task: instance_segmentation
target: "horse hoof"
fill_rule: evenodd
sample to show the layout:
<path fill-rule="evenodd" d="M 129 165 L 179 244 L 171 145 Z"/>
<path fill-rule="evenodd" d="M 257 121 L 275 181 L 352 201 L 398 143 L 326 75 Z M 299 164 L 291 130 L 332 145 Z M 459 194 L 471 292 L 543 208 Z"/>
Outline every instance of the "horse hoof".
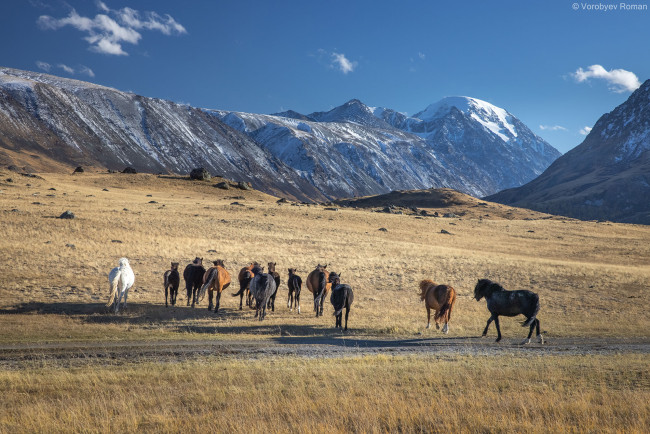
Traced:
<path fill-rule="evenodd" d="M 539 343 L 543 345 L 545 343 L 544 339 L 542 335 L 539 335 L 538 337 Z"/>
<path fill-rule="evenodd" d="M 445 325 L 442 330 L 442 331 L 444 334 L 448 334 L 449 330 L 448 326 L 446 325 Z"/>
<path fill-rule="evenodd" d="M 427 324 L 426 329 L 429 329 L 430 328 L 430 324 Z"/>
<path fill-rule="evenodd" d="M 495 340 L 496 343 L 500 342 L 501 338 L 500 337 Z"/>
<path fill-rule="evenodd" d="M 439 330 L 440 329 L 440 325 L 438 323 L 434 324 L 436 325 L 436 329 Z"/>
<path fill-rule="evenodd" d="M 530 339 L 524 339 L 521 344 L 522 345 L 526 345 L 530 343 Z"/>

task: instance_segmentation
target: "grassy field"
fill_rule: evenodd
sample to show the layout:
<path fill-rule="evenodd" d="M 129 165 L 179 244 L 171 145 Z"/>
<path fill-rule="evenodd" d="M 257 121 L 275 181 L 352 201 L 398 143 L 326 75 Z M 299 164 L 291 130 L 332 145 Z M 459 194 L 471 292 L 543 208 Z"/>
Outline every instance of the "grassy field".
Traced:
<path fill-rule="evenodd" d="M 277 198 L 254 191 L 216 189 L 213 182 L 191 182 L 181 178 L 98 173 L 41 175 L 38 179 L 0 170 L 0 210 L 3 230 L 0 242 L 0 346 L 36 343 L 192 340 L 255 340 L 286 336 L 334 336 L 332 310 L 328 302 L 324 317 L 314 318 L 310 293 L 303 287 L 302 314 L 287 311 L 286 268 L 297 268 L 304 279 L 317 263 L 327 263 L 356 291 L 347 334 L 382 339 L 442 337 L 435 329 L 425 330 L 426 311 L 418 296 L 417 283 L 425 277 L 454 286 L 459 294 L 448 337 L 479 336 L 489 315 L 484 302 L 471 298 L 477 278 L 490 278 L 510 289 L 530 289 L 540 294 L 542 331 L 552 346 L 553 338 L 650 339 L 650 319 L 646 313 L 650 297 L 650 227 L 569 220 L 492 204 L 433 209 L 441 214 L 451 211 L 463 217 L 440 218 L 378 213 L 367 210 L 277 203 Z M 205 431 L 303 432 L 370 431 L 606 431 L 645 432 L 648 426 L 650 394 L 648 354 L 546 356 L 534 352 L 509 356 L 425 355 L 312 358 L 270 357 L 258 359 L 209 357 L 170 363 L 91 364 L 67 369 L 59 364 L 0 369 L 0 431 Z M 249 309 L 238 311 L 239 300 L 229 296 L 236 288 L 227 288 L 219 316 L 208 311 L 206 301 L 191 310 L 181 288 L 178 307 L 165 309 L 162 275 L 172 261 L 181 262 L 181 269 L 197 255 L 209 262 L 220 257 L 233 276 L 250 261 L 277 262 L 282 279 L 275 311 L 259 324 Z M 107 274 L 121 256 L 129 257 L 137 278 L 125 313 L 106 314 Z M 502 319 L 503 347 L 520 341 L 526 334 L 518 319 Z M 68 209 L 77 216 L 72 221 L 55 218 Z"/>

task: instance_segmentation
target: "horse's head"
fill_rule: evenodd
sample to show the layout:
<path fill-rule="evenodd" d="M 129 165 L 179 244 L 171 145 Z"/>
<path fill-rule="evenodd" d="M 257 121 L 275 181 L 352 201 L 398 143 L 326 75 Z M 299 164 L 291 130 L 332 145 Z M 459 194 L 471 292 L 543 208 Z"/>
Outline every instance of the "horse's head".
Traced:
<path fill-rule="evenodd" d="M 218 259 L 214 261 L 213 260 L 213 265 L 216 266 L 220 266 L 225 268 L 225 265 L 223 260 L 222 259 Z"/>
<path fill-rule="evenodd" d="M 340 284 L 340 277 L 341 275 L 336 273 L 332 271 L 333 272 L 330 272 L 328 281 L 334 286 Z"/>
<path fill-rule="evenodd" d="M 264 272 L 264 267 L 260 266 L 259 264 L 255 263 L 255 264 L 251 271 L 252 274 L 256 275 L 260 274 Z"/>
<path fill-rule="evenodd" d="M 171 270 L 178 270 L 179 263 L 177 262 L 171 262 Z"/>
<path fill-rule="evenodd" d="M 276 263 L 274 262 L 269 262 L 268 265 L 268 269 L 269 273 L 271 273 L 275 272 Z"/>
<path fill-rule="evenodd" d="M 193 264 L 198 266 L 202 266 L 202 264 L 203 258 L 195 257 L 194 262 L 193 260 Z"/>
<path fill-rule="evenodd" d="M 123 257 L 124 258 L 120 258 L 118 262 L 118 266 L 121 268 L 130 266 L 129 265 L 129 261 L 127 258 Z"/>
<path fill-rule="evenodd" d="M 294 268 L 290 268 L 288 269 L 289 275 L 291 275 L 295 274 L 297 270 Z"/>
<path fill-rule="evenodd" d="M 494 283 L 488 279 L 479 279 L 475 287 L 474 292 L 474 296 L 477 301 L 484 297 L 488 297 L 493 291 L 500 289 L 504 289 L 498 284 Z"/>

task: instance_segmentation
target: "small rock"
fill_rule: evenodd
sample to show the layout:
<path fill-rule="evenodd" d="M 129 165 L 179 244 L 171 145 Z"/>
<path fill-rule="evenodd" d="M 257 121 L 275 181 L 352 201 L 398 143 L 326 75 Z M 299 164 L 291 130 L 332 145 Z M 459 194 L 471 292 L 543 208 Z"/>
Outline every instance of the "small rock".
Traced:
<path fill-rule="evenodd" d="M 224 182 L 220 182 L 214 185 L 214 187 L 225 190 L 229 190 L 230 189 L 230 185 L 228 182 L 222 181 Z"/>
<path fill-rule="evenodd" d="M 245 205 L 240 203 L 236 201 L 234 202 L 233 202 L 229 205 L 241 206 L 245 206 Z"/>
<path fill-rule="evenodd" d="M 71 211 L 67 210 L 59 216 L 59 219 L 74 219 L 76 216 Z"/>
<path fill-rule="evenodd" d="M 126 174 L 137 174 L 137 172 L 135 168 L 128 166 L 130 167 L 126 167 L 121 173 Z"/>
<path fill-rule="evenodd" d="M 147 194 L 146 197 L 152 197 L 152 195 L 151 194 Z"/>
<path fill-rule="evenodd" d="M 6 181 L 6 182 L 10 183 L 12 183 L 15 181 L 11 178 L 7 178 Z"/>
<path fill-rule="evenodd" d="M 386 232 L 388 231 L 387 228 L 382 227 L 378 229 L 379 231 Z"/>
<path fill-rule="evenodd" d="M 158 202 L 154 200 L 152 200 L 147 203 L 151 204 L 157 204 Z"/>
<path fill-rule="evenodd" d="M 69 243 L 68 242 L 65 246 L 72 249 L 76 249 L 76 246 L 73 244 Z"/>
<path fill-rule="evenodd" d="M 56 191 L 56 188 L 52 187 L 52 188 L 47 189 L 51 191 Z"/>
<path fill-rule="evenodd" d="M 121 243 L 119 244 L 123 243 L 121 240 L 115 239 L 110 241 L 113 243 Z"/>
<path fill-rule="evenodd" d="M 279 204 L 285 203 L 288 203 L 288 200 L 286 198 L 282 198 L 278 200 L 275 202 Z"/>
<path fill-rule="evenodd" d="M 440 233 L 443 234 L 453 235 L 453 234 L 444 229 L 441 229 Z"/>
<path fill-rule="evenodd" d="M 446 213 L 442 216 L 445 218 L 455 218 L 459 217 L 455 214 L 450 212 L 451 213 Z"/>
<path fill-rule="evenodd" d="M 333 207 L 327 207 L 325 208 L 324 209 L 324 210 L 333 211 L 339 211 L 339 208 Z"/>
<path fill-rule="evenodd" d="M 239 181 L 237 185 L 238 187 L 239 188 L 243 190 L 251 190 L 252 188 L 252 186 L 250 182 Z"/>
<path fill-rule="evenodd" d="M 14 209 L 11 210 L 11 212 L 21 212 L 19 210 L 14 208 Z"/>
<path fill-rule="evenodd" d="M 123 211 L 129 211 L 129 209 L 127 208 L 123 208 Z"/>
<path fill-rule="evenodd" d="M 102 191 L 107 191 L 105 192 L 110 191 L 106 188 L 103 188 Z"/>
<path fill-rule="evenodd" d="M 208 253 L 217 253 L 217 251 L 213 249 L 211 249 L 206 252 Z"/>
<path fill-rule="evenodd" d="M 84 173 L 84 170 L 82 166 L 79 166 L 74 169 L 73 173 Z"/>

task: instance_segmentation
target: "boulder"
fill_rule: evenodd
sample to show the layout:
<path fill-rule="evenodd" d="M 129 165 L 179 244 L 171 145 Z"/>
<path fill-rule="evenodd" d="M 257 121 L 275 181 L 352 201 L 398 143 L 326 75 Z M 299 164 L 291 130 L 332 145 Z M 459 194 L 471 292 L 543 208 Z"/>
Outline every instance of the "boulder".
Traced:
<path fill-rule="evenodd" d="M 190 179 L 195 180 L 201 180 L 203 181 L 212 179 L 210 174 L 206 169 L 201 167 L 202 168 L 194 168 L 190 173 Z"/>

